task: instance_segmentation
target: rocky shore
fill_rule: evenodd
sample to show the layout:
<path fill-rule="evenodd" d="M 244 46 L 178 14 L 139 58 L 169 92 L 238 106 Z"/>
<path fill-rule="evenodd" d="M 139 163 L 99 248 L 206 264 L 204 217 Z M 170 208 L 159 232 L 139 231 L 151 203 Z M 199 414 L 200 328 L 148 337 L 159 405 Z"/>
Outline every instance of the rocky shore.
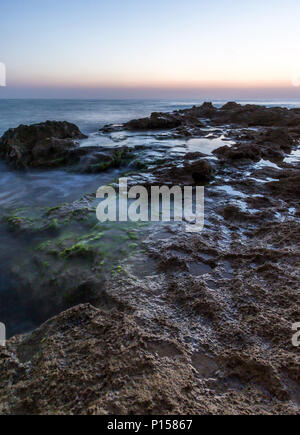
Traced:
<path fill-rule="evenodd" d="M 97 203 L 94 193 L 86 192 L 76 201 L 47 208 L 13 210 L 1 218 L 1 230 L 8 233 L 13 246 L 22 247 L 18 260 L 9 264 L 7 270 L 14 285 L 13 290 L 21 301 L 30 305 L 40 326 L 32 332 L 9 338 L 6 348 L 0 348 L 0 414 L 300 414 L 300 350 L 292 344 L 292 325 L 300 321 L 299 295 L 300 269 L 300 109 L 269 108 L 256 105 L 241 105 L 231 102 L 218 109 L 210 103 L 170 113 L 154 113 L 147 118 L 133 120 L 121 125 L 106 125 L 98 134 L 105 138 L 116 138 L 114 147 L 82 146 L 84 135 L 75 125 L 53 121 L 9 130 L 0 139 L 0 155 L 11 167 L 29 171 L 62 167 L 67 171 L 96 174 L 118 168 L 118 175 L 127 175 L 130 185 L 205 185 L 205 227 L 202 233 L 186 233 L 184 223 L 98 223 L 95 214 Z M 138 140 L 142 131 L 155 140 L 155 146 Z M 132 146 L 122 143 L 127 136 L 134 139 Z"/>

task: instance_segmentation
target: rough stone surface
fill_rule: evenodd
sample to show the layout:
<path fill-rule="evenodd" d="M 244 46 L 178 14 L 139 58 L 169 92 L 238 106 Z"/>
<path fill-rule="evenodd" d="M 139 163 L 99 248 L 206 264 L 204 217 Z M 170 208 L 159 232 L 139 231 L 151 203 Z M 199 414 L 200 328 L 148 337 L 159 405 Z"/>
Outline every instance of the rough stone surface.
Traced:
<path fill-rule="evenodd" d="M 76 125 L 66 122 L 46 121 L 46 122 L 29 126 L 21 125 L 14 129 L 9 129 L 0 139 L 0 154 L 13 165 L 17 167 L 54 167 L 63 164 L 66 160 L 69 150 L 76 146 L 75 139 L 82 139 L 87 136 L 82 134 Z"/>

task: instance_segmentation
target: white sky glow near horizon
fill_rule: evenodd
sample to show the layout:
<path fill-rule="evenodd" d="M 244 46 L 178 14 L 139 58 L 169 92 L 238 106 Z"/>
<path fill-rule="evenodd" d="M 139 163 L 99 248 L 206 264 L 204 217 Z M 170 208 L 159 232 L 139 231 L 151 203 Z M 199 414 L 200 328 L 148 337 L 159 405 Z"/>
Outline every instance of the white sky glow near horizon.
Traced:
<path fill-rule="evenodd" d="M 300 39 L 300 4 L 299 0 L 267 0 L 263 2 L 256 0 L 213 0 L 209 1 L 195 0 L 152 0 L 148 2 L 135 0 L 42 0 L 1 0 L 0 33 L 0 62 L 5 63 L 7 71 L 7 95 L 11 90 L 23 90 L 41 89 L 41 96 L 46 89 L 70 89 L 123 88 L 129 90 L 134 88 L 145 89 L 157 88 L 186 90 L 201 88 L 216 88 L 220 89 L 235 88 L 290 88 L 299 94 L 300 78 L 300 64 L 298 47 Z"/>

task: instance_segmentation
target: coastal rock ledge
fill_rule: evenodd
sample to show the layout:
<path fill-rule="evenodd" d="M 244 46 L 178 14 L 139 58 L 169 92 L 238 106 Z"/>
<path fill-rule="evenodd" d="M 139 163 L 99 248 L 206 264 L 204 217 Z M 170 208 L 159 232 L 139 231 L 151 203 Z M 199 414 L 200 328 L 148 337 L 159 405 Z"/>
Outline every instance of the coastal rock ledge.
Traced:
<path fill-rule="evenodd" d="M 76 125 L 68 122 L 47 121 L 42 123 L 28 126 L 23 124 L 14 129 L 9 129 L 0 139 L 0 155 L 16 168 L 37 167 L 55 167 L 64 163 L 70 150 L 77 147 L 75 140 L 87 138 Z"/>

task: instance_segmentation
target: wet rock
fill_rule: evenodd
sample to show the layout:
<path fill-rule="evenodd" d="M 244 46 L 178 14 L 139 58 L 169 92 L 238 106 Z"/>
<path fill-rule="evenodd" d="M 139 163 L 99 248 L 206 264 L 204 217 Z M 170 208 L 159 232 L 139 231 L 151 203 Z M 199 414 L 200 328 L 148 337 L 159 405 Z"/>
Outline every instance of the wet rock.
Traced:
<path fill-rule="evenodd" d="M 254 126 L 270 126 L 275 125 L 281 122 L 283 117 L 282 118 L 283 113 L 281 109 L 277 110 L 265 108 L 257 107 L 247 107 L 246 105 L 246 109 L 242 109 L 233 114 L 231 118 L 232 122 L 243 123 L 249 126 L 249 127 Z"/>
<path fill-rule="evenodd" d="M 197 184 L 202 185 L 209 182 L 213 179 L 215 174 L 215 170 L 211 163 L 204 159 L 192 161 L 190 160 L 185 160 L 181 166 L 174 166 L 172 165 L 154 170 L 153 173 L 157 180 L 161 184 L 168 184 L 173 183 L 179 184 L 192 185 Z"/>
<path fill-rule="evenodd" d="M 128 164 L 130 160 L 132 160 L 134 156 L 134 151 L 125 146 L 123 147 L 112 148 L 96 147 L 80 148 L 72 151 L 72 156 L 70 156 L 70 160 L 74 162 L 78 161 L 78 164 L 72 169 L 83 173 L 98 173 L 113 168 L 119 168 L 120 166 Z"/>
<path fill-rule="evenodd" d="M 231 110 L 229 111 L 234 110 L 239 110 L 241 107 L 241 105 L 235 102 L 230 102 L 226 103 L 223 107 L 222 105 L 221 111 L 222 110 L 226 111 Z"/>
<path fill-rule="evenodd" d="M 257 220 L 261 221 L 265 218 L 269 218 L 273 214 L 270 212 L 265 212 L 249 213 L 249 212 L 245 210 L 246 211 L 241 210 L 240 208 L 233 204 L 228 204 L 230 205 L 225 206 L 221 213 L 227 221 L 234 222 L 234 221 L 245 222 L 252 221 L 252 222 Z"/>
<path fill-rule="evenodd" d="M 291 152 L 293 146 L 295 142 L 293 138 L 289 133 L 287 128 L 273 128 L 265 131 L 261 133 L 258 137 L 257 142 L 258 144 L 262 144 L 265 146 L 274 144 L 279 145 L 281 149 L 285 152 Z"/>
<path fill-rule="evenodd" d="M 181 126 L 183 127 L 178 127 L 174 132 L 174 137 L 191 137 L 193 134 L 191 130 L 186 127 Z"/>
<path fill-rule="evenodd" d="M 2 399 L 0 409 L 1 414 L 105 414 L 146 414 L 153 415 L 158 413 L 195 414 L 197 406 L 191 391 L 193 387 L 193 369 L 182 346 L 158 335 L 150 334 L 141 327 L 133 316 L 114 311 L 106 313 L 87 304 L 78 306 L 50 320 L 32 334 L 12 339 L 7 349 L 0 349 L 0 378 L 1 382 L 0 393 Z M 26 388 L 26 398 L 22 392 Z"/>
<path fill-rule="evenodd" d="M 260 146 L 261 150 L 261 154 L 263 158 L 275 161 L 283 160 L 286 153 L 290 153 L 295 143 L 295 139 L 291 136 L 286 128 L 272 128 L 264 131 L 258 135 L 256 142 Z"/>
<path fill-rule="evenodd" d="M 300 199 L 300 175 L 295 175 L 297 176 L 286 177 L 288 178 L 282 178 L 278 181 L 276 181 L 268 183 L 268 187 L 272 190 L 274 194 L 278 196 L 282 196 L 286 198 L 291 198 L 295 199 L 299 201 Z"/>
<path fill-rule="evenodd" d="M 250 127 L 259 126 L 296 126 L 300 124 L 300 117 L 298 113 L 290 111 L 288 109 L 276 107 L 270 108 L 258 105 L 241 105 L 233 102 L 229 102 L 220 109 L 210 114 L 210 116 L 215 124 L 233 124 Z"/>
<path fill-rule="evenodd" d="M 82 134 L 76 125 L 66 122 L 46 121 L 46 122 L 29 126 L 21 125 L 14 129 L 9 129 L 0 139 L 0 155 L 14 166 L 19 168 L 26 167 L 55 167 L 67 163 L 69 151 L 77 146 L 75 140 L 87 137 Z"/>
<path fill-rule="evenodd" d="M 113 124 L 107 124 L 100 129 L 98 130 L 104 133 L 109 133 L 118 132 L 123 130 L 123 125 Z"/>
<path fill-rule="evenodd" d="M 184 159 L 187 160 L 192 160 L 199 159 L 203 157 L 207 157 L 205 156 L 207 155 L 200 152 L 189 152 L 185 154 Z"/>
<path fill-rule="evenodd" d="M 290 153 L 295 142 L 294 138 L 292 137 L 287 128 L 269 128 L 267 129 L 263 129 L 257 132 L 244 132 L 236 134 L 236 139 L 241 141 L 232 147 L 225 146 L 213 151 L 213 153 L 223 160 L 248 160 L 256 162 L 262 158 L 273 161 L 282 161 L 286 153 Z"/>
<path fill-rule="evenodd" d="M 255 170 L 251 172 L 251 177 L 263 179 L 263 180 L 268 178 L 277 179 L 281 178 L 283 175 L 283 171 L 280 169 L 275 168 L 267 166 Z"/>
<path fill-rule="evenodd" d="M 293 128 L 295 137 L 300 126 L 300 112 L 296 110 L 289 110 L 285 108 L 275 107 L 270 108 L 259 105 L 243 105 L 233 102 L 229 102 L 219 109 L 214 106 L 211 102 L 206 102 L 199 106 L 193 106 L 193 108 L 174 111 L 169 113 L 152 113 L 150 117 L 131 120 L 122 126 L 118 125 L 106 125 L 100 130 L 106 133 L 114 131 L 118 131 L 123 128 L 134 131 L 151 130 L 174 130 L 173 137 L 181 137 L 200 136 L 204 134 L 200 129 L 209 124 L 217 126 L 230 124 L 235 127 L 284 127 Z"/>
<path fill-rule="evenodd" d="M 232 125 L 242 127 L 286 127 L 293 128 L 296 133 L 300 125 L 300 112 L 295 110 L 289 110 L 285 108 L 275 107 L 270 108 L 259 105 L 241 105 L 234 102 L 230 102 L 218 109 L 210 102 L 206 102 L 199 106 L 194 106 L 189 109 L 178 110 L 171 113 L 154 113 L 149 117 L 130 121 L 123 126 L 130 130 L 176 129 L 175 134 L 179 137 L 187 137 L 191 135 L 201 134 L 200 128 L 204 126 L 210 120 L 211 125 Z M 106 126 L 106 131 L 113 131 L 114 126 Z"/>
<path fill-rule="evenodd" d="M 205 102 L 199 107 L 194 106 L 188 113 L 188 117 L 190 114 L 190 113 L 194 113 L 195 116 L 199 117 L 210 118 L 214 116 L 216 114 L 217 110 L 213 105 L 211 102 Z"/>
<path fill-rule="evenodd" d="M 196 184 L 199 183 L 203 183 L 210 182 L 214 177 L 215 171 L 211 164 L 206 160 L 198 160 L 191 163 L 185 163 L 184 167 L 185 171 L 186 171 L 192 174 L 193 179 Z"/>
<path fill-rule="evenodd" d="M 261 160 L 261 150 L 258 145 L 252 144 L 239 144 L 235 146 L 231 147 L 226 145 L 217 149 L 213 151 L 213 154 L 217 155 L 219 159 L 224 160 L 245 160 L 257 162 Z"/>
<path fill-rule="evenodd" d="M 214 117 L 214 123 L 224 124 L 228 123 L 251 127 L 252 126 L 261 126 L 286 125 L 286 119 L 288 116 L 288 110 L 281 108 L 267 108 L 263 106 L 257 105 L 245 105 L 243 106 L 233 102 L 231 102 L 226 104 L 220 109 L 216 113 Z"/>
<path fill-rule="evenodd" d="M 200 283 L 195 279 L 190 279 L 190 284 L 188 292 L 186 286 L 186 281 L 183 279 L 170 280 L 167 291 L 167 298 L 173 303 L 175 302 L 181 306 L 183 310 L 190 310 L 196 314 L 203 316 L 209 319 L 214 319 L 220 315 L 222 311 L 222 308 L 215 297 L 204 284 Z"/>
<path fill-rule="evenodd" d="M 178 127 L 182 123 L 181 119 L 177 116 L 173 114 L 159 113 L 153 112 L 150 117 L 132 120 L 124 125 L 125 128 L 131 130 L 157 130 L 170 129 Z"/>

